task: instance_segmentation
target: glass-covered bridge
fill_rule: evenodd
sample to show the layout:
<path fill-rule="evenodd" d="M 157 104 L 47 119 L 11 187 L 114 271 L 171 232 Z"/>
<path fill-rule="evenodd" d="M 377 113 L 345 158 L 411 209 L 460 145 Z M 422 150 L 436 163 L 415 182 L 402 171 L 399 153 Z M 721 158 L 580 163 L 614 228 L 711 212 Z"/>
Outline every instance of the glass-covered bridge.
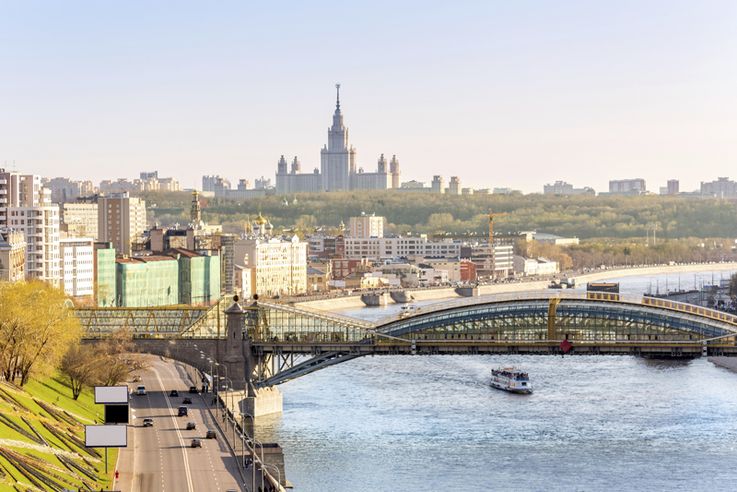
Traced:
<path fill-rule="evenodd" d="M 418 308 L 409 315 L 396 315 L 371 323 L 323 311 L 274 303 L 256 302 L 246 306 L 245 336 L 255 360 L 254 379 L 261 385 L 277 384 L 327 366 L 367 354 L 497 354 L 521 353 L 538 354 L 615 354 L 660 357 L 695 357 L 703 355 L 737 355 L 737 316 L 697 306 L 648 297 L 628 297 L 610 294 L 541 291 L 457 299 Z M 117 329 L 126 329 L 137 339 L 161 338 L 170 340 L 221 339 L 225 337 L 225 307 L 231 303 L 224 301 L 213 308 L 202 307 L 77 309 L 88 338 L 103 337 Z"/>

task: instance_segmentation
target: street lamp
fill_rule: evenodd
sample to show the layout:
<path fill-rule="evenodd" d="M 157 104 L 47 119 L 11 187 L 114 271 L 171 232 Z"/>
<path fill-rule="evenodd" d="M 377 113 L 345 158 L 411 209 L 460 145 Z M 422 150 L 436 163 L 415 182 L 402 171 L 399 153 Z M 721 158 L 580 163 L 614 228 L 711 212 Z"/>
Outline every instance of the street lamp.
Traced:
<path fill-rule="evenodd" d="M 247 435 L 246 431 L 245 422 L 245 418 L 247 417 L 251 418 L 252 422 L 252 433 L 255 438 L 255 420 L 254 416 L 246 413 L 241 413 L 241 420 L 242 432 L 241 436 L 242 440 L 242 464 L 245 473 L 245 443 Z M 251 490 L 255 490 L 255 467 L 256 455 L 255 446 L 253 447 L 249 446 L 251 453 L 252 481 L 252 486 Z"/>

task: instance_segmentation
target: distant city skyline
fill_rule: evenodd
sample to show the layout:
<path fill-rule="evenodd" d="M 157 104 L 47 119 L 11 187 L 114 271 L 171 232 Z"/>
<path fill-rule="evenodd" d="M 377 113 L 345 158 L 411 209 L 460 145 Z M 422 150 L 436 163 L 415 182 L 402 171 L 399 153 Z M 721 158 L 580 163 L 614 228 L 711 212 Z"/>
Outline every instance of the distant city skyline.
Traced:
<path fill-rule="evenodd" d="M 402 162 L 402 181 L 417 180 L 429 183 L 433 175 L 459 175 L 463 186 L 516 189 L 540 193 L 545 185 L 559 180 L 604 191 L 610 179 L 643 178 L 654 193 L 671 178 L 679 179 L 682 191 L 698 189 L 700 182 L 735 175 L 737 152 L 737 65 L 737 39 L 733 34 L 737 4 L 728 1 L 597 4 L 575 1 L 542 4 L 535 2 L 469 2 L 430 6 L 424 3 L 250 5 L 226 1 L 215 8 L 188 1 L 169 6 L 132 2 L 121 4 L 61 4 L 42 2 L 5 5 L 0 21 L 4 42 L 0 44 L 0 59 L 7 75 L 0 80 L 4 118 L 0 122 L 0 166 L 48 176 L 65 176 L 97 182 L 154 169 L 179 179 L 183 188 L 199 188 L 202 174 L 218 174 L 232 178 L 272 178 L 280 155 L 301 157 L 303 170 L 317 167 L 334 103 L 334 83 L 341 82 L 341 101 L 352 142 L 361 150 L 358 166 L 374 170 L 377 156 L 398 154 Z"/>

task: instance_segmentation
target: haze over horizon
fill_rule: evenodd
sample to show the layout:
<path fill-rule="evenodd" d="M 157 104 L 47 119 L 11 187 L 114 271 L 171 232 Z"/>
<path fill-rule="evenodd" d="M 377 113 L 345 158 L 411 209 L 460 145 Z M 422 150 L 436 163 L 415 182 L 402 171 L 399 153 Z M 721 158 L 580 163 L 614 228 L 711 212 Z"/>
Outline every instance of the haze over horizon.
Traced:
<path fill-rule="evenodd" d="M 653 192 L 670 178 L 680 179 L 682 192 L 723 175 L 735 178 L 737 151 L 737 38 L 734 34 L 737 3 L 726 1 L 684 2 L 680 1 L 626 2 L 594 5 L 589 2 L 466 2 L 431 6 L 424 2 L 374 2 L 357 5 L 325 2 L 274 5 L 221 2 L 215 7 L 192 1 L 150 5 L 141 1 L 122 4 L 36 1 L 2 5 L 0 19 L 0 61 L 5 75 L 0 80 L 0 163 L 29 173 L 98 180 L 137 176 L 139 171 L 152 170 L 180 179 L 182 187 L 199 187 L 202 174 L 220 174 L 233 180 L 263 176 L 273 178 L 279 156 L 299 156 L 304 172 L 318 166 L 335 102 L 334 83 L 341 82 L 341 106 L 361 168 L 374 171 L 379 153 L 400 158 L 403 179 L 429 182 L 433 174 L 460 176 L 463 187 L 509 187 L 535 193 L 556 179 L 606 192 L 608 179 L 643 177 Z"/>

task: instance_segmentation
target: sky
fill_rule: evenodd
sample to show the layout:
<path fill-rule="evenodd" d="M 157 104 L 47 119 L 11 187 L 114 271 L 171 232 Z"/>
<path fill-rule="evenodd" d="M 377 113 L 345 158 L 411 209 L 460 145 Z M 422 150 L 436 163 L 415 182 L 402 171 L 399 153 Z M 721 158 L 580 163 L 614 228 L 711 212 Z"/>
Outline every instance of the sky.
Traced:
<path fill-rule="evenodd" d="M 306 172 L 318 167 L 335 103 L 335 82 L 341 83 L 341 106 L 360 167 L 374 171 L 379 154 L 398 155 L 403 179 L 430 182 L 432 175 L 459 175 L 463 187 L 509 187 L 535 193 L 556 179 L 606 192 L 608 179 L 643 177 L 653 192 L 670 178 L 680 179 L 682 191 L 696 189 L 700 182 L 737 174 L 737 3 L 732 0 L 669 1 L 471 1 L 263 2 L 223 1 L 137 2 L 0 0 L 0 166 L 47 176 L 67 176 L 77 179 L 133 178 L 146 169 L 179 179 L 183 187 L 199 187 L 202 174 L 219 174 L 232 179 L 274 176 L 279 155 L 299 157 Z"/>

